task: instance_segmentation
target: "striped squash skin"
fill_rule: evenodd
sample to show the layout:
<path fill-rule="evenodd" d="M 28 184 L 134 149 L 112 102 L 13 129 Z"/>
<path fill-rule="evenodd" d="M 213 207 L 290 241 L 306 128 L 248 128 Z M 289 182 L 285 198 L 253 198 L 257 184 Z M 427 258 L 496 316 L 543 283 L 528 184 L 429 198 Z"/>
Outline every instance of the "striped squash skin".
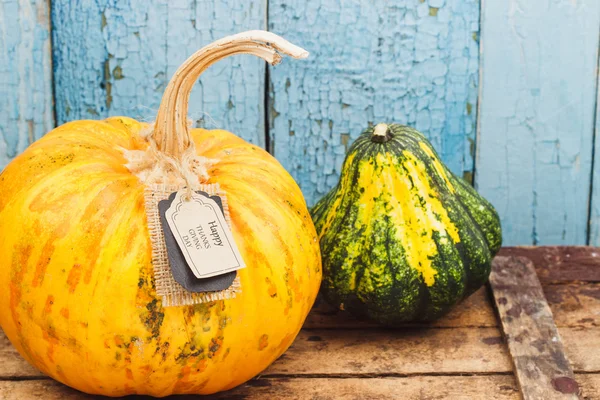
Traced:
<path fill-rule="evenodd" d="M 227 193 L 231 214 L 233 234 L 248 268 L 239 271 L 243 292 L 233 299 L 192 306 L 163 308 L 155 293 L 142 183 L 123 166 L 126 162 L 120 149 L 143 149 L 145 145 L 138 135 L 143 125 L 129 118 L 117 117 L 102 121 L 76 121 L 55 129 L 19 156 L 0 174 L 0 295 L 0 326 L 23 357 L 46 374 L 83 392 L 116 396 L 138 393 L 159 396 L 180 393 L 211 393 L 232 388 L 260 373 L 292 344 L 318 292 L 321 275 L 320 253 L 315 229 L 298 186 L 276 160 L 265 151 L 223 130 L 192 130 L 192 135 L 200 155 L 219 161 L 209 169 L 210 182 L 218 182 Z"/>
<path fill-rule="evenodd" d="M 320 240 L 323 266 L 322 293 L 329 302 L 362 317 L 367 317 L 391 326 L 411 321 L 429 321 L 441 316 L 462 299 L 474 292 L 488 280 L 492 258 L 501 246 L 501 232 L 499 218 L 494 208 L 463 180 L 455 176 L 441 163 L 437 154 L 425 137 L 414 129 L 399 125 L 389 125 L 390 140 L 384 143 L 373 142 L 373 128 L 368 129 L 352 145 L 343 164 L 340 181 L 311 211 Z"/>

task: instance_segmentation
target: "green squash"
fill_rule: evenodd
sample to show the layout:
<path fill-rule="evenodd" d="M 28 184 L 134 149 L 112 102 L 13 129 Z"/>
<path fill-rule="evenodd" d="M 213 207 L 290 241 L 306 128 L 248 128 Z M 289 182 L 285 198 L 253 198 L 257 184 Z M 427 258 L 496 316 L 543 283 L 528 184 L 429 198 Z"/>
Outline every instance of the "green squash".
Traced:
<path fill-rule="evenodd" d="M 379 124 L 368 129 L 353 143 L 345 159 L 339 183 L 311 211 L 320 240 L 324 276 L 321 291 L 327 301 L 360 317 L 366 317 L 390 326 L 412 321 L 430 321 L 446 313 L 450 308 L 482 286 L 489 277 L 492 259 L 501 246 L 501 229 L 498 215 L 494 208 L 463 180 L 452 174 L 440 160 L 432 146 L 421 133 L 407 126 Z"/>

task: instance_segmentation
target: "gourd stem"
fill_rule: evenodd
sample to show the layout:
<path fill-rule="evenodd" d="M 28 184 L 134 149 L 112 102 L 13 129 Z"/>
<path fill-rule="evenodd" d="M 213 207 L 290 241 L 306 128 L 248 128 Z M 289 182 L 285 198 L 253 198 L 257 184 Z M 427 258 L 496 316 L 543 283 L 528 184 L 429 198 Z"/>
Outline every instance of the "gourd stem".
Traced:
<path fill-rule="evenodd" d="M 184 152 L 192 145 L 187 118 L 188 107 L 191 90 L 201 74 L 211 65 L 224 58 L 238 54 L 253 54 L 274 65 L 281 61 L 281 57 L 277 51 L 295 58 L 306 58 L 309 52 L 272 33 L 258 30 L 245 32 L 224 38 L 204 47 L 188 58 L 176 72 L 166 88 L 158 112 L 153 132 L 150 136 L 156 143 L 157 149 L 176 160 L 180 160 Z"/>
<path fill-rule="evenodd" d="M 384 123 L 380 123 L 375 126 L 371 135 L 371 141 L 378 143 L 385 143 L 389 141 L 392 137 L 392 133 L 390 127 Z"/>

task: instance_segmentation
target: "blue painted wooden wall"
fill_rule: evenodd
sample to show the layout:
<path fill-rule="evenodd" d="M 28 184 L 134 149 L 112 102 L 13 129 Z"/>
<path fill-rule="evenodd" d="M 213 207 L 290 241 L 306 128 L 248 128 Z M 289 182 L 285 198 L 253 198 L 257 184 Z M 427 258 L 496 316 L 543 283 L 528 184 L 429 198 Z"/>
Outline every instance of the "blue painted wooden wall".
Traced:
<path fill-rule="evenodd" d="M 0 0 L 0 170 L 28 145 L 56 125 L 75 119 L 98 119 L 120 114 L 151 121 L 158 107 L 164 87 L 179 64 L 196 49 L 220 37 L 248 29 L 269 29 L 308 49 L 312 55 L 308 61 L 288 61 L 272 69 L 250 55 L 230 59 L 213 67 L 201 78 L 190 100 L 190 116 L 201 126 L 226 128 L 272 152 L 298 181 L 311 205 L 336 183 L 346 149 L 365 127 L 382 121 L 410 124 L 426 134 L 450 168 L 471 182 L 499 209 L 507 244 L 600 244 L 600 167 L 593 154 L 600 154 L 598 74 L 600 4 L 598 0 L 527 0 L 497 1 L 463 0 L 35 0 Z"/>

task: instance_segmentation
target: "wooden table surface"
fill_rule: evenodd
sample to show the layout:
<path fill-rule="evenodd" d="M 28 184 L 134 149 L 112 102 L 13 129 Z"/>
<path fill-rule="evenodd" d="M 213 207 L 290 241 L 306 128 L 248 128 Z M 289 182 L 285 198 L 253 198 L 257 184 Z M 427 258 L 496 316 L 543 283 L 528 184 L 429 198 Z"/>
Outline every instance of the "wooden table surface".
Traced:
<path fill-rule="evenodd" d="M 489 288 L 483 288 L 442 319 L 428 326 L 411 326 L 398 330 L 386 329 L 357 320 L 322 303 L 316 305 L 292 347 L 278 360 L 258 377 L 241 387 L 214 397 L 229 399 L 384 399 L 391 398 L 416 399 L 520 399 L 520 394 L 513 370 L 513 365 L 494 308 Z M 600 249 L 588 247 L 503 248 L 502 256 L 525 256 L 533 261 L 577 380 L 582 389 L 581 397 L 585 399 L 600 399 Z M 0 399 L 87 399 L 94 398 L 66 387 L 44 376 L 25 362 L 0 330 Z"/>

